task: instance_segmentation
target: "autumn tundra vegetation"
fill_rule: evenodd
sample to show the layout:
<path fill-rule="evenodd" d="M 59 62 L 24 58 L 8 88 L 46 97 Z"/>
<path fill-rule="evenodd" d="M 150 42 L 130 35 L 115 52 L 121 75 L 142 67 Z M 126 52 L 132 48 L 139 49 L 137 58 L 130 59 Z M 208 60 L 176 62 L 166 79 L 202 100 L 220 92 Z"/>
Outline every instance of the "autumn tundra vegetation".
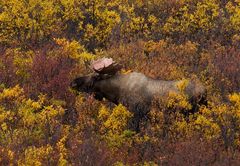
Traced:
<path fill-rule="evenodd" d="M 110 0 L 0 0 L 0 165 L 116 165 L 224 165 L 240 165 L 240 159 L 240 0 Z M 122 66 L 118 73 L 125 76 L 135 73 L 140 73 L 154 80 L 177 81 L 178 92 L 184 92 L 193 79 L 199 81 L 206 90 L 206 98 L 207 104 L 198 105 L 198 111 L 191 113 L 192 104 L 187 93 L 170 93 L 164 98 L 155 98 L 148 104 L 149 110 L 142 118 L 137 131 L 128 127 L 129 123 L 134 117 L 134 113 L 122 103 L 115 104 L 103 97 L 100 101 L 84 93 L 75 91 L 69 84 L 76 78 L 88 75 L 93 72 L 89 67 L 89 63 L 104 57 L 112 58 Z"/>

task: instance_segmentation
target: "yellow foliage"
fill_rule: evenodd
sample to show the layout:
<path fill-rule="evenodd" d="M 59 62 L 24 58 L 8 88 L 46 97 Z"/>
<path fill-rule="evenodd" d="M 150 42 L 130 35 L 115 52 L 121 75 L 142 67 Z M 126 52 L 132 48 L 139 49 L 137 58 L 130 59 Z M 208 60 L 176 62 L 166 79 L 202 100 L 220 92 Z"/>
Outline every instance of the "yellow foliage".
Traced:
<path fill-rule="evenodd" d="M 64 53 L 73 59 L 79 60 L 78 59 L 84 60 L 88 60 L 93 59 L 93 55 L 87 52 L 86 52 L 85 48 L 76 41 L 74 41 L 74 40 L 70 42 L 71 41 L 69 41 L 64 38 L 62 39 L 55 39 L 55 42 L 62 47 Z"/>
<path fill-rule="evenodd" d="M 132 114 L 127 110 L 126 109 L 123 105 L 119 104 L 121 105 L 119 105 L 113 109 L 112 113 L 110 114 L 108 118 L 104 123 L 104 126 L 108 129 L 112 131 L 110 132 L 118 133 L 123 131 L 123 130 L 126 126 L 129 118 L 132 117 Z"/>
<path fill-rule="evenodd" d="M 43 38 L 48 36 L 52 33 L 58 31 L 60 27 L 57 25 L 57 21 L 56 14 L 58 9 L 54 2 L 55 1 L 41 0 L 32 0 L 28 1 L 18 0 L 11 0 L 7 1 L 1 0 L 1 4 L 3 8 L 2 12 L 0 14 L 0 26 L 2 30 L 0 34 L 0 42 L 19 42 L 23 42 L 37 40 L 43 40 Z"/>
<path fill-rule="evenodd" d="M 189 119 L 187 122 L 184 116 L 181 113 L 177 112 L 173 115 L 169 115 L 169 117 L 168 118 L 172 121 L 168 124 L 164 124 L 167 126 L 163 126 L 160 128 L 163 128 L 162 132 L 166 132 L 169 138 L 170 139 L 174 140 L 178 140 L 180 141 L 185 139 L 190 138 L 192 137 L 194 133 L 193 131 L 194 131 L 192 127 L 192 116 L 189 116 L 188 119 Z M 163 120 L 165 120 L 164 118 Z"/>
<path fill-rule="evenodd" d="M 14 62 L 13 62 L 17 70 L 16 69 L 16 74 L 22 77 L 24 80 L 28 78 L 29 77 L 29 73 L 28 69 L 32 66 L 32 60 L 34 56 L 33 52 L 31 51 L 23 52 L 19 50 L 21 49 L 14 49 L 16 50 L 12 50 L 14 55 L 13 54 L 14 58 Z"/>
<path fill-rule="evenodd" d="M 239 137 L 240 133 L 238 132 L 240 128 L 239 129 L 240 117 L 240 109 L 239 105 L 240 101 L 240 95 L 236 93 L 229 95 L 229 100 L 232 102 L 228 104 L 223 103 L 219 105 L 211 105 L 212 108 L 204 108 L 202 111 L 203 115 L 198 116 L 196 122 L 195 120 L 196 129 L 201 131 L 199 132 L 202 133 L 208 138 L 214 138 L 221 137 L 223 142 L 224 142 L 225 146 L 239 146 Z M 233 137 L 233 140 L 229 139 Z"/>
<path fill-rule="evenodd" d="M 205 138 L 210 139 L 218 138 L 220 133 L 220 129 L 218 125 L 213 121 L 214 120 L 210 118 L 210 119 L 202 115 L 198 115 L 196 120 L 195 120 L 193 125 L 194 125 L 195 130 L 197 130 L 197 132 L 201 133 Z"/>
<path fill-rule="evenodd" d="M 179 92 L 184 92 L 189 83 L 189 80 L 185 79 L 180 81 L 176 84 L 177 88 L 181 91 Z"/>
<path fill-rule="evenodd" d="M 64 113 L 64 109 L 60 106 L 48 104 L 46 103 L 48 102 L 44 96 L 40 95 L 38 100 L 35 101 L 26 97 L 23 90 L 20 86 L 16 86 L 12 88 L 4 89 L 0 94 L 0 136 L 1 134 L 0 141 L 1 145 L 9 146 L 16 144 L 20 144 L 26 141 L 31 142 L 37 142 L 44 138 L 50 134 L 54 131 L 56 126 L 60 124 L 60 119 Z M 26 153 L 32 153 L 31 151 L 39 150 L 43 150 L 34 148 L 26 151 Z"/>
<path fill-rule="evenodd" d="M 101 107 L 99 111 L 98 118 L 103 121 L 105 121 L 109 118 L 110 114 L 110 110 L 104 105 L 101 105 Z"/>
<path fill-rule="evenodd" d="M 169 33 L 174 32 L 181 32 L 190 33 L 200 28 L 201 29 L 205 31 L 208 31 L 216 26 L 215 21 L 219 15 L 220 8 L 219 6 L 219 2 L 216 0 L 204 0 L 200 1 L 196 1 L 196 6 L 190 6 L 191 2 L 192 1 L 187 1 L 185 5 L 181 7 L 177 13 L 176 12 L 176 16 L 171 16 L 168 18 L 166 23 L 163 28 L 164 31 Z"/>
<path fill-rule="evenodd" d="M 226 4 L 226 10 L 227 8 L 229 15 L 230 13 L 230 17 L 229 22 L 231 24 L 228 24 L 228 27 L 231 31 L 231 28 L 237 31 L 238 33 L 240 30 L 240 2 L 237 0 L 235 0 L 235 3 L 238 5 L 233 5 L 233 3 L 231 1 Z"/>
<path fill-rule="evenodd" d="M 15 100 L 13 99 L 17 100 L 18 99 L 22 100 L 23 90 L 19 85 L 16 85 L 15 87 L 7 89 L 4 89 L 2 93 L 0 93 L 0 100 L 10 99 Z"/>
<path fill-rule="evenodd" d="M 23 158 L 18 161 L 18 165 L 25 166 L 23 165 L 34 166 L 40 166 L 44 165 L 42 164 L 43 162 L 48 163 L 46 162 L 54 159 L 52 159 L 53 147 L 50 145 L 45 145 L 47 146 L 38 147 L 34 147 L 36 146 L 29 147 L 24 151 Z"/>
<path fill-rule="evenodd" d="M 132 70 L 129 70 L 121 69 L 121 73 L 123 74 L 127 74 L 132 72 Z"/>
<path fill-rule="evenodd" d="M 134 133 L 126 129 L 128 122 L 128 120 L 132 117 L 132 113 L 129 112 L 124 106 L 120 104 L 121 105 L 116 106 L 111 112 L 104 106 L 101 107 L 99 113 L 98 117 L 102 123 L 102 129 L 105 134 L 103 136 L 106 140 L 110 146 L 117 147 L 118 147 L 123 143 L 125 142 L 127 138 L 133 134 Z"/>
<path fill-rule="evenodd" d="M 65 146 L 66 138 L 67 140 L 67 135 L 65 136 L 59 140 L 59 143 L 58 141 L 57 146 L 59 151 L 60 157 L 58 163 L 58 165 L 62 166 L 66 166 L 69 165 L 67 159 L 66 161 L 67 155 L 67 150 Z"/>
<path fill-rule="evenodd" d="M 176 108 L 180 109 L 184 109 L 189 110 L 193 107 L 192 106 L 188 101 L 188 95 L 187 97 L 184 93 L 180 94 L 182 93 L 178 94 L 173 92 L 170 92 L 168 97 L 167 100 L 167 107 L 169 108 L 178 109 Z"/>
<path fill-rule="evenodd" d="M 237 105 L 240 109 L 240 93 L 234 93 L 230 95 L 229 94 L 229 99 L 232 103 L 236 104 L 236 107 Z"/>

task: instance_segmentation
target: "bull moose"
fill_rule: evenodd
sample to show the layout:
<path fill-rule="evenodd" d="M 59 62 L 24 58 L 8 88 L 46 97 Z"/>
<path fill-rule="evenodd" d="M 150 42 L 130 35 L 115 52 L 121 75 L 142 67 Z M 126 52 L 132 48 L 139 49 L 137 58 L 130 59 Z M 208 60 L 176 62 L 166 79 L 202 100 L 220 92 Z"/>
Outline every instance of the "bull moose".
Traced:
<path fill-rule="evenodd" d="M 139 124 L 141 119 L 150 111 L 150 107 L 151 103 L 155 96 L 159 96 L 162 97 L 167 96 L 171 91 L 177 94 L 181 92 L 176 85 L 181 82 L 181 80 L 169 81 L 159 80 L 148 77 L 141 73 L 136 72 L 132 72 L 127 74 L 122 74 L 117 72 L 122 68 L 119 64 L 114 62 L 111 58 L 103 58 L 92 62 L 91 67 L 95 72 L 91 75 L 78 77 L 71 82 L 70 87 L 80 92 L 85 92 L 94 95 L 94 98 L 101 101 L 104 98 L 115 104 L 122 104 L 127 107 L 129 111 L 133 113 L 133 117 L 130 123 L 130 128 L 136 131 L 139 131 Z M 183 92 L 188 96 L 189 102 L 193 105 L 191 112 L 195 112 L 199 104 L 203 104 L 206 100 L 206 89 L 200 82 L 190 81 L 189 82 Z"/>

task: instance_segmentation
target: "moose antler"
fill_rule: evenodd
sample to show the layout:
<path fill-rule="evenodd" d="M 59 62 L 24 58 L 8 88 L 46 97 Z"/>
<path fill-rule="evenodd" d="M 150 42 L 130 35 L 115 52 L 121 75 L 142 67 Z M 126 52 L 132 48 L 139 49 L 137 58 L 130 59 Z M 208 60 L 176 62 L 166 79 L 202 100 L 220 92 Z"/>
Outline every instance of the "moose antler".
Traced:
<path fill-rule="evenodd" d="M 102 58 L 91 62 L 91 67 L 96 73 L 101 74 L 108 74 L 113 75 L 122 68 L 122 66 L 114 61 L 113 60 L 112 58 Z"/>

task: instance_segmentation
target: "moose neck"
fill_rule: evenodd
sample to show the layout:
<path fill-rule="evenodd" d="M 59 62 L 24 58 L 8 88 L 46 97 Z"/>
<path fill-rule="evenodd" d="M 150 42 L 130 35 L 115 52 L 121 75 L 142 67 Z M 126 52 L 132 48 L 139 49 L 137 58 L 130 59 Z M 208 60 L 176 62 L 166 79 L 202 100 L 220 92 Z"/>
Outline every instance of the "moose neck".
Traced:
<path fill-rule="evenodd" d="M 120 86 L 121 86 L 119 82 L 115 76 L 111 77 L 106 79 L 98 80 L 94 83 L 93 87 L 94 91 L 97 96 L 101 96 L 114 103 L 117 104 L 119 103 L 120 93 Z"/>

